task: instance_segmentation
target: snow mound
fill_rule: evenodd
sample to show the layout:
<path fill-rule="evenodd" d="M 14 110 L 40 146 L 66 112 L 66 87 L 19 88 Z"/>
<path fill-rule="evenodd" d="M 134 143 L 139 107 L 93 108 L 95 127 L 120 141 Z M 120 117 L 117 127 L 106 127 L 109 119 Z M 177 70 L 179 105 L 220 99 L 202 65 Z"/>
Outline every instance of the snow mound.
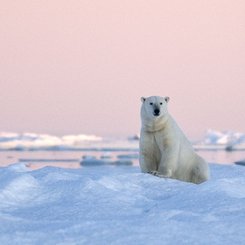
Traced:
<path fill-rule="evenodd" d="M 164 179 L 141 173 L 138 167 L 126 166 L 98 166 L 93 168 L 67 169 L 48 167 L 33 171 L 23 171 L 23 165 L 0 168 L 0 212 L 1 216 L 0 237 L 0 244 L 151 244 L 244 244 L 245 220 L 245 167 L 237 165 L 228 166 L 218 165 L 211 165 L 212 179 L 200 185 L 196 185 L 169 179 Z"/>

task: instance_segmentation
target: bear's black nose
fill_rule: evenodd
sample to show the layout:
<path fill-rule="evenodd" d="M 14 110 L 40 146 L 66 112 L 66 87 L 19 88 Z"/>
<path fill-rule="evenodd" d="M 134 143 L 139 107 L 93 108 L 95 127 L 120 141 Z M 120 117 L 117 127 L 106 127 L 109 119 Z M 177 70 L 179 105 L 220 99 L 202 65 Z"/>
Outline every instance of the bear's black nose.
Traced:
<path fill-rule="evenodd" d="M 154 115 L 157 116 L 159 115 L 160 111 L 157 107 L 155 110 L 154 108 Z"/>

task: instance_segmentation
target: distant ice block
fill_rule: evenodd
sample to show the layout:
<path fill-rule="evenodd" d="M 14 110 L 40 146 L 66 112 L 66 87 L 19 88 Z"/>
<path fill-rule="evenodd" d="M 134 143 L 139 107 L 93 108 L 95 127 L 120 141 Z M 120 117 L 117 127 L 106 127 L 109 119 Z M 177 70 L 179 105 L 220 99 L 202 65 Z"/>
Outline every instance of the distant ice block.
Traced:
<path fill-rule="evenodd" d="M 134 153 L 130 154 L 121 154 L 117 156 L 117 158 L 122 160 L 125 159 L 138 159 L 139 158 L 139 154 L 137 153 Z"/>
<path fill-rule="evenodd" d="M 128 165 L 128 166 L 133 164 L 134 163 L 130 160 L 125 159 L 121 159 L 103 158 L 97 159 L 96 157 L 92 156 L 84 156 L 80 162 L 81 166 L 87 167 L 94 166 L 111 165 L 116 165 L 114 166 L 123 165 Z"/>
<path fill-rule="evenodd" d="M 88 146 L 89 143 L 99 142 L 103 139 L 94 135 L 81 135 L 83 134 L 75 135 L 66 135 L 61 137 L 45 134 L 24 133 L 22 134 L 12 133 L 8 133 L 2 132 L 4 133 L 0 133 L 0 150 L 65 150 L 76 149 Z"/>
<path fill-rule="evenodd" d="M 210 130 L 207 130 L 206 134 L 203 140 L 198 143 L 196 143 L 193 145 L 196 150 L 224 150 L 228 151 L 239 150 L 245 150 L 245 134 L 237 132 L 228 131 L 222 132 L 209 129 Z"/>
<path fill-rule="evenodd" d="M 245 158 L 244 160 L 236 161 L 235 164 L 245 166 Z"/>
<path fill-rule="evenodd" d="M 130 136 L 128 138 L 128 140 L 132 141 L 130 140 L 134 140 L 138 141 L 140 139 L 140 135 L 138 134 L 134 134 L 136 135 Z"/>

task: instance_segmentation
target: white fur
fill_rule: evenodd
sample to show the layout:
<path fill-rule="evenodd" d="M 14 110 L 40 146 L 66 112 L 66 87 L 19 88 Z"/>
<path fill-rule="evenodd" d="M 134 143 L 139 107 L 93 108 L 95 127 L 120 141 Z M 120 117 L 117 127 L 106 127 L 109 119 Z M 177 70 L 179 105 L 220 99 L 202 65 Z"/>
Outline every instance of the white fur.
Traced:
<path fill-rule="evenodd" d="M 169 97 L 152 96 L 147 98 L 141 98 L 142 101 L 141 114 L 142 125 L 140 139 L 140 165 L 142 172 L 149 173 L 162 177 L 167 177 L 198 184 L 209 179 L 209 168 L 205 160 L 195 153 L 190 143 L 167 110 L 167 104 L 169 100 Z M 159 112 L 159 116 L 155 114 Z"/>

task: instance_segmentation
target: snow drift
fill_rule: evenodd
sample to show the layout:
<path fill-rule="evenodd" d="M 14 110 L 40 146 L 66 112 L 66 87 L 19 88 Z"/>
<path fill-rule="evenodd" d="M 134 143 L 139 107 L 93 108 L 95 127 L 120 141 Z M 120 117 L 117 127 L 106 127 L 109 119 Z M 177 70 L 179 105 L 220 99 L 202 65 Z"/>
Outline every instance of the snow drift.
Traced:
<path fill-rule="evenodd" d="M 0 244 L 110 244 L 220 244 L 244 244 L 245 220 L 245 168 L 237 165 L 211 165 L 212 179 L 200 185 L 196 185 L 175 180 L 158 178 L 154 176 L 141 173 L 138 167 L 126 166 L 105 166 L 89 167 L 78 169 L 67 169 L 48 167 L 32 171 L 23 164 L 16 164 L 0 169 L 0 212 L 1 216 L 0 237 Z"/>

